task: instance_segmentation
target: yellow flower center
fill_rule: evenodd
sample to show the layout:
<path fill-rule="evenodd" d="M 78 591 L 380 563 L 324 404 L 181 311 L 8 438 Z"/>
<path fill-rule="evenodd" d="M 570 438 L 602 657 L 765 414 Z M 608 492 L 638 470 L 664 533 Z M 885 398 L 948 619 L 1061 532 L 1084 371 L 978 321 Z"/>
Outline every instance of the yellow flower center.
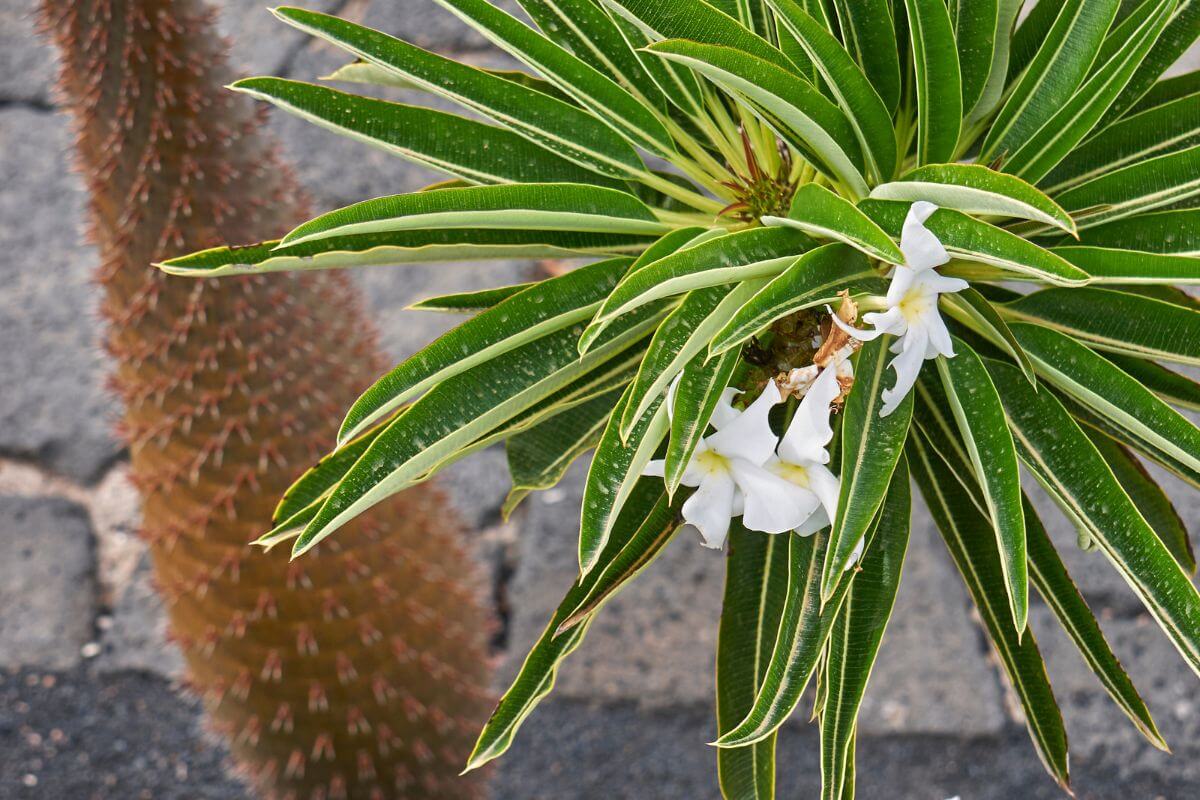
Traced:
<path fill-rule="evenodd" d="M 808 469 L 803 466 L 784 462 L 780 462 L 775 465 L 774 471 L 781 477 L 796 485 L 806 489 L 810 487 L 810 478 Z"/>
<path fill-rule="evenodd" d="M 715 474 L 729 471 L 729 462 L 727 458 L 712 450 L 706 450 L 696 455 L 695 460 L 695 466 L 707 474 Z"/>

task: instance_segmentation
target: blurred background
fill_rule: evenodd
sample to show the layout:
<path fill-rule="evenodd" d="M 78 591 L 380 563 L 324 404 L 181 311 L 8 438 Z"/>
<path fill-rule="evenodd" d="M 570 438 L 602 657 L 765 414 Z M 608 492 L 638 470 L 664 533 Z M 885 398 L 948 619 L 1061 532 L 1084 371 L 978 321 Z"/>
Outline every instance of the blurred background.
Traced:
<path fill-rule="evenodd" d="M 35 33 L 30 0 L 0 0 L 0 512 L 0 798 L 250 798 L 230 770 L 221 739 L 203 730 L 201 706 L 182 687 L 181 656 L 165 634 L 165 620 L 139 530 L 139 499 L 128 478 L 127 455 L 112 430 L 118 407 L 104 386 L 111 367 L 99 346 L 95 255 L 82 236 L 85 195 L 71 165 L 71 132 L 52 89 L 56 74 L 55 51 Z M 604 611 L 561 671 L 555 693 L 534 712 L 489 780 L 495 798 L 716 798 L 711 666 L 724 576 L 722 558 L 683 534 L 656 564 Z M 904 581 L 859 721 L 858 773 L 860 797 L 979 800 L 1062 796 L 1040 766 L 975 620 L 966 593 L 923 509 L 918 508 Z M 1078 551 L 1070 524 L 1048 506 L 1043 517 L 1175 752 L 1172 757 L 1147 746 L 1117 710 L 1043 607 L 1030 613 L 1069 727 L 1077 796 L 1100 799 L 1200 797 L 1200 691 L 1193 675 L 1100 555 Z M 499 664 L 496 690 L 506 685 L 575 575 L 575 534 L 585 464 L 577 464 L 558 488 L 535 495 L 506 523 L 498 512 L 508 488 L 503 449 L 493 448 L 451 468 L 442 483 L 470 529 L 463 535 L 488 576 L 487 597 L 499 622 L 492 643 Z M 268 123 L 317 211 L 421 187 L 438 176 L 278 113 Z M 544 274 L 547 264 L 500 263 L 371 269 L 356 274 L 389 357 L 403 359 L 451 324 L 451 318 L 401 309 L 426 296 L 524 281 Z M 273 20 L 259 0 L 216 0 L 237 71 L 309 79 L 331 72 L 345 58 Z M 479 65 L 503 66 L 484 40 L 428 0 L 305 0 L 304 6 L 345 15 L 441 53 Z M 816 733 L 799 712 L 780 737 L 781 796 L 816 797 L 819 775 Z M 1193 529 L 1200 520 L 1200 497 L 1167 478 L 1181 514 Z"/>

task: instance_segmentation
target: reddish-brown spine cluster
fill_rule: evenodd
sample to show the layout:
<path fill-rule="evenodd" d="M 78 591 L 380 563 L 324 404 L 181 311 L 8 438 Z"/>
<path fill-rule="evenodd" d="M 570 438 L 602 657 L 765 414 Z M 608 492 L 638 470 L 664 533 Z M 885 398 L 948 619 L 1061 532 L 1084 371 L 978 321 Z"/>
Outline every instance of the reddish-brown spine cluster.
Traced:
<path fill-rule="evenodd" d="M 224 46 L 214 35 L 210 10 L 195 0 L 43 0 L 43 24 L 61 50 L 60 96 L 77 129 L 77 162 L 90 192 L 90 235 L 100 254 L 107 350 L 116 361 L 112 384 L 125 406 L 121 426 L 144 507 L 144 528 L 173 633 L 185 653 L 191 684 L 205 699 L 213 724 L 226 735 L 236 759 L 268 797 L 304 799 L 461 798 L 479 795 L 479 781 L 457 776 L 488 707 L 487 621 L 455 521 L 434 488 L 412 489 L 334 536 L 316 552 L 290 564 L 285 547 L 265 555 L 246 544 L 266 529 L 275 501 L 294 478 L 329 447 L 334 421 L 382 365 L 373 336 L 351 284 L 336 274 L 283 275 L 200 282 L 164 276 L 149 265 L 158 258 L 201 247 L 275 236 L 302 217 L 304 203 L 250 107 L 220 86 L 229 79 Z"/>

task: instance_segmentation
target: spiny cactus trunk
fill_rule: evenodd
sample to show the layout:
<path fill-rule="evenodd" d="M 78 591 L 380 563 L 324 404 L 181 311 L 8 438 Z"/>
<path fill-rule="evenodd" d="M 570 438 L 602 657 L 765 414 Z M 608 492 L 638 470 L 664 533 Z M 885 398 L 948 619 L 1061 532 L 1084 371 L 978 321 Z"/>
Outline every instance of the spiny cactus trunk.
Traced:
<path fill-rule="evenodd" d="M 62 53 L 61 95 L 78 129 L 78 161 L 91 194 L 91 236 L 99 249 L 107 348 L 117 363 L 113 384 L 125 406 L 122 428 L 144 506 L 144 527 L 174 635 L 183 647 L 192 685 L 203 695 L 215 726 L 227 734 L 235 756 L 266 795 L 288 798 L 457 798 L 478 796 L 478 781 L 457 777 L 487 702 L 486 616 L 477 600 L 473 572 L 456 540 L 459 527 L 435 489 L 414 489 L 336 537 L 317 555 L 289 564 L 286 549 L 264 555 L 245 544 L 266 529 L 274 503 L 287 484 L 329 446 L 332 423 L 380 366 L 380 356 L 351 286 L 340 275 L 283 276 L 203 283 L 167 278 L 149 265 L 166 253 L 277 234 L 303 216 L 298 193 L 248 107 L 219 87 L 230 77 L 208 8 L 192 0 L 43 0 L 44 23 Z"/>

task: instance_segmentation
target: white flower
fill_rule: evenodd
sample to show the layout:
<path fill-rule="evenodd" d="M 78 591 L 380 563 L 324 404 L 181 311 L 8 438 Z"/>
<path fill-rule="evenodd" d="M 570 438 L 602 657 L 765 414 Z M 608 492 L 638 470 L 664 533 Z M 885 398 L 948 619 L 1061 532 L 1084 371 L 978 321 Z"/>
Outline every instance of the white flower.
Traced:
<path fill-rule="evenodd" d="M 883 390 L 881 416 L 890 415 L 913 388 L 923 361 L 940 356 L 953 357 L 954 353 L 949 332 L 937 308 L 940 294 L 957 292 L 968 287 L 966 281 L 941 275 L 932 269 L 950 260 L 939 239 L 923 225 L 938 206 L 920 200 L 911 205 L 903 227 L 900 246 L 908 263 L 895 267 L 886 298 L 887 310 L 881 313 L 867 313 L 862 318 L 874 330 L 861 330 L 850 327 L 835 316 L 834 321 L 842 330 L 860 340 L 868 341 L 886 333 L 899 336 L 890 351 L 898 355 L 891 363 L 897 374 L 895 387 Z"/>
<path fill-rule="evenodd" d="M 697 488 L 682 507 L 683 519 L 700 531 L 705 547 L 723 548 L 732 518 L 741 515 L 747 529 L 770 533 L 782 533 L 800 526 L 812 513 L 806 490 L 763 466 L 773 459 L 778 439 L 770 427 L 768 417 L 771 408 L 783 399 L 773 380 L 768 382 L 761 395 L 745 411 L 737 412 L 729 403 L 734 392 L 724 392 L 710 422 L 717 430 L 698 444 L 681 478 L 681 484 Z M 647 465 L 644 474 L 658 476 L 664 475 L 664 461 L 656 460 Z"/>

